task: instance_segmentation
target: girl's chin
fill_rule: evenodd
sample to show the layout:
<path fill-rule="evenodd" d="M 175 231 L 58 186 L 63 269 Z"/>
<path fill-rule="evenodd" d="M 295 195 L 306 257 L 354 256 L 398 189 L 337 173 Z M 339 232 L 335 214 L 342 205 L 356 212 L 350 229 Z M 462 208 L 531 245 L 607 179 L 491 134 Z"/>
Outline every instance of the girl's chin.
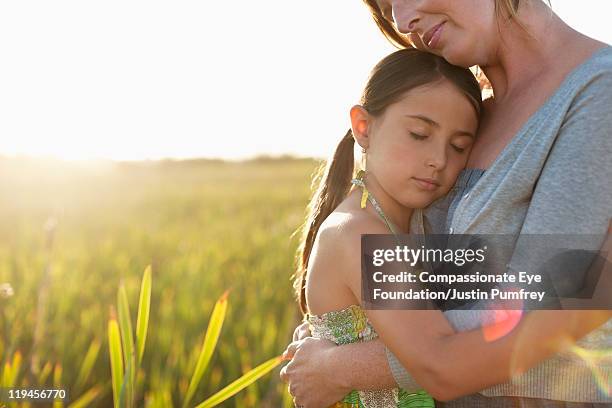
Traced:
<path fill-rule="evenodd" d="M 403 203 L 404 207 L 411 209 L 423 209 L 427 207 L 437 200 L 440 196 L 429 195 L 428 197 L 418 198 L 412 197 L 411 199 L 407 200 Z"/>

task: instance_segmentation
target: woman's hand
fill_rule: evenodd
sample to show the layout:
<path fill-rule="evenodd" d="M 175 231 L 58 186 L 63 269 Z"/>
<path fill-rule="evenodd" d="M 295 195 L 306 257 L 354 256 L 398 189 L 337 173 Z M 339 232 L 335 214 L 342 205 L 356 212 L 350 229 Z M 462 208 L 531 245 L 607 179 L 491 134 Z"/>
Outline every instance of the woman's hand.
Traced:
<path fill-rule="evenodd" d="M 293 335 L 293 339 L 292 340 L 293 342 L 305 339 L 306 337 L 310 337 L 311 335 L 310 329 L 310 325 L 308 322 L 304 322 L 295 328 Z"/>
<path fill-rule="evenodd" d="M 343 398 L 351 389 L 346 382 L 346 373 L 336 371 L 334 351 L 338 348 L 332 341 L 308 337 L 300 339 L 300 333 L 301 324 L 294 333 L 294 339 L 299 338 L 289 345 L 283 356 L 291 360 L 281 371 L 280 375 L 282 380 L 288 383 L 289 392 L 294 398 L 294 404 L 299 407 L 310 408 L 328 407 Z"/>

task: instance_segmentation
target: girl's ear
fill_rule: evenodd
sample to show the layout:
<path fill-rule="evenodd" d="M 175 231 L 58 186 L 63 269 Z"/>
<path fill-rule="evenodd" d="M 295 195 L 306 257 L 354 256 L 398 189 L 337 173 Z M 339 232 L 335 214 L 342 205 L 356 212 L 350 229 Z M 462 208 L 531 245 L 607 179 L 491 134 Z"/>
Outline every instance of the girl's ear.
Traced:
<path fill-rule="evenodd" d="M 351 127 L 353 135 L 356 141 L 362 148 L 367 149 L 369 146 L 370 140 L 368 132 L 371 123 L 371 117 L 369 113 L 363 107 L 359 105 L 355 105 L 350 109 Z"/>

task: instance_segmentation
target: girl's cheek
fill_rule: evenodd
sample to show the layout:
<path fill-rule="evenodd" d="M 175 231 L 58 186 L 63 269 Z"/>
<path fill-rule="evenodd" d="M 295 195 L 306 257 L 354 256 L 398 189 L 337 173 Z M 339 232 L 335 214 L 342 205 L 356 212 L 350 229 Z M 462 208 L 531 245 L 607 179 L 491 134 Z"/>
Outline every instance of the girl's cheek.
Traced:
<path fill-rule="evenodd" d="M 449 185 L 452 187 L 455 183 L 462 169 L 463 170 L 465 168 L 465 164 L 462 164 L 462 165 L 454 167 L 452 171 L 449 175 Z"/>
<path fill-rule="evenodd" d="M 424 153 L 428 147 L 426 142 L 421 140 L 414 140 L 411 136 L 406 136 L 402 144 L 401 143 L 401 148 L 404 154 L 414 156 Z"/>
<path fill-rule="evenodd" d="M 403 143 L 399 142 L 389 146 L 386 156 L 391 160 L 395 161 L 396 160 L 408 160 L 414 153 L 414 148 L 411 148 L 407 143 Z"/>

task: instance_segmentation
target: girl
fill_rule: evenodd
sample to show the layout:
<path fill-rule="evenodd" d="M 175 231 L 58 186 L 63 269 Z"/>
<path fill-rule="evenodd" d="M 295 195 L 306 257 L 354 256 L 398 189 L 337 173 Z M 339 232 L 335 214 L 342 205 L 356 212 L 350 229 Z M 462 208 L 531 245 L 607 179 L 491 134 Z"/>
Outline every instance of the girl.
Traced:
<path fill-rule="evenodd" d="M 321 184 L 312 201 L 301 251 L 300 267 L 295 281 L 301 310 L 307 315 L 315 336 L 343 344 L 374 339 L 378 336 L 360 306 L 360 259 L 354 251 L 359 249 L 361 234 L 408 232 L 412 209 L 425 207 L 449 191 L 466 162 L 476 131 L 481 105 L 480 87 L 469 70 L 450 65 L 444 59 L 413 49 L 405 49 L 389 55 L 375 67 L 362 95 L 361 102 L 350 111 L 352 129 L 342 139 L 326 169 Z M 433 407 L 433 400 L 425 393 L 408 393 L 396 388 L 387 390 L 352 392 L 342 400 L 347 406 L 392 407 L 404 406 Z M 354 141 L 360 145 L 367 165 L 353 183 L 357 185 L 348 192 L 354 171 Z M 376 329 L 384 330 L 388 322 L 368 312 Z"/>

